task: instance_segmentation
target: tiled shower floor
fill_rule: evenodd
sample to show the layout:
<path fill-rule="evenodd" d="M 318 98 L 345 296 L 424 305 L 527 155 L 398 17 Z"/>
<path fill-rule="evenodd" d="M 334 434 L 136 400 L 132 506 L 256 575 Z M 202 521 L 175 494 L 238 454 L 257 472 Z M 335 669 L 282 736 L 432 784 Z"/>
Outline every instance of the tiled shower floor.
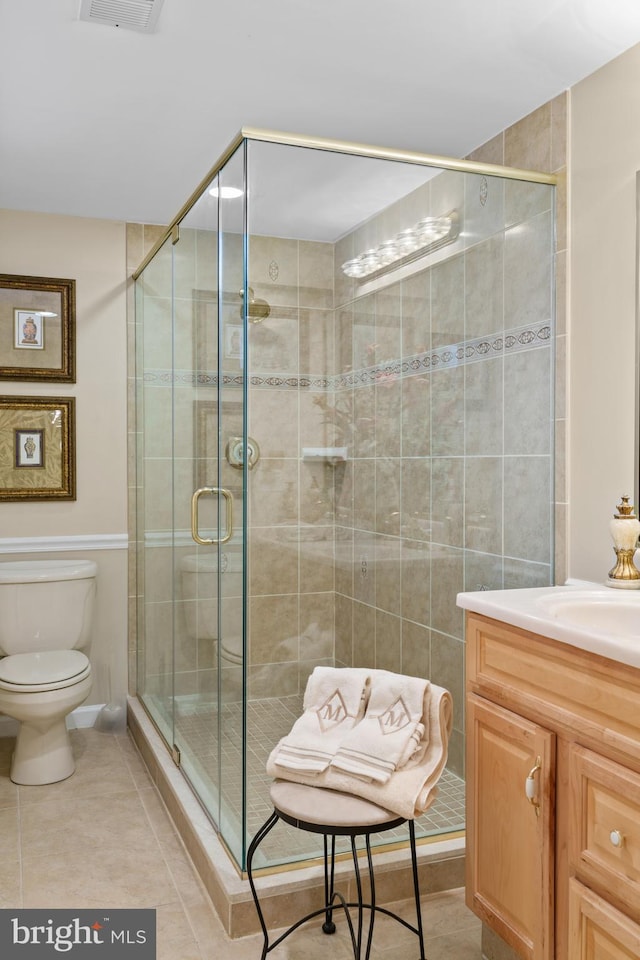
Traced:
<path fill-rule="evenodd" d="M 217 740 L 217 705 L 194 696 L 176 698 L 176 739 L 181 751 L 184 771 L 202 794 L 202 802 L 213 811 L 217 810 L 218 798 L 217 794 L 218 762 L 222 764 L 222 802 L 227 823 L 230 811 L 237 815 L 236 830 L 239 838 L 241 829 L 240 814 L 242 807 L 242 705 L 238 702 L 222 706 L 222 742 L 220 755 Z M 247 706 L 247 833 L 250 840 L 272 812 L 269 794 L 271 779 L 266 772 L 266 762 L 271 749 L 289 730 L 302 711 L 301 697 L 288 697 L 250 701 Z M 436 800 L 423 816 L 416 820 L 416 837 L 425 837 L 458 831 L 464 828 L 464 781 L 446 768 L 440 780 Z M 314 857 L 321 854 L 321 837 L 279 823 L 260 846 L 255 866 L 267 866 Z M 403 826 L 372 839 L 375 844 L 406 840 L 407 829 Z"/>

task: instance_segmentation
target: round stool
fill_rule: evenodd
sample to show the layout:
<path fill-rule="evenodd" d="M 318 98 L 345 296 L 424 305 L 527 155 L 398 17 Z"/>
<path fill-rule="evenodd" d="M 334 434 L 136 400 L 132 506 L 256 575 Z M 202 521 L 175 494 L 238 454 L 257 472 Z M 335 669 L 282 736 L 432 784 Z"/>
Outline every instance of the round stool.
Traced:
<path fill-rule="evenodd" d="M 362 958 L 364 910 L 370 910 L 370 916 L 364 960 L 369 960 L 376 912 L 389 915 L 418 936 L 420 951 L 420 960 L 424 960 L 424 945 L 418 877 L 414 821 L 397 815 L 367 800 L 337 791 L 277 779 L 271 784 L 270 795 L 275 810 L 256 834 L 249 847 L 247 857 L 247 874 L 264 938 L 261 960 L 295 930 L 306 922 L 317 916 L 324 915 L 323 932 L 330 935 L 337 930 L 332 916 L 335 909 L 343 908 L 349 929 L 355 960 Z M 323 835 L 324 851 L 324 906 L 306 915 L 294 923 L 279 937 L 271 943 L 252 875 L 252 861 L 258 847 L 279 820 L 306 831 Z M 417 921 L 416 927 L 386 908 L 376 905 L 374 872 L 370 841 L 371 834 L 394 828 L 408 822 Z M 350 836 L 358 901 L 349 903 L 334 888 L 335 840 L 337 836 Z M 370 888 L 370 903 L 363 903 L 362 886 L 355 839 L 361 836 L 365 839 Z M 355 930 L 349 908 L 357 908 L 357 921 Z M 328 837 L 331 837 L 331 855 L 328 851 Z"/>

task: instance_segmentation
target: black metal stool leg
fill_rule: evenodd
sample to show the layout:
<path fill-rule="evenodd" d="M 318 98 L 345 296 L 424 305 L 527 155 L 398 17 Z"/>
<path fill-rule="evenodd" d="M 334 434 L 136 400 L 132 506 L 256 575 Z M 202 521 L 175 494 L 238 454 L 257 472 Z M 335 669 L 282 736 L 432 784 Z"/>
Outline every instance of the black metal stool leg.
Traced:
<path fill-rule="evenodd" d="M 420 960 L 425 960 L 424 947 L 423 927 L 422 922 L 418 872 L 415 836 L 415 825 L 413 820 L 409 820 L 409 828 L 413 878 L 417 920 L 417 931 L 420 948 Z"/>
<path fill-rule="evenodd" d="M 374 921 L 376 910 L 375 883 L 373 862 L 372 858 L 370 840 L 370 836 L 368 833 L 365 838 L 370 884 L 370 916 L 369 929 L 365 956 L 365 960 L 369 960 L 373 934 Z"/>
<path fill-rule="evenodd" d="M 327 835 L 323 834 L 324 846 L 324 876 L 325 898 L 326 914 L 322 929 L 325 934 L 333 934 L 336 930 L 336 926 L 332 919 L 333 909 L 334 887 L 335 842 L 335 835 L 332 835 L 331 842 L 331 858 L 330 879 L 329 876 L 327 842 Z"/>
<path fill-rule="evenodd" d="M 274 811 L 256 834 L 253 839 L 248 849 L 247 856 L 247 875 L 258 916 L 264 939 L 263 951 L 260 960 L 264 960 L 269 950 L 269 939 L 268 932 L 259 901 L 252 874 L 252 862 L 254 854 L 258 846 L 276 824 L 279 819 L 278 813 Z"/>
<path fill-rule="evenodd" d="M 362 938 L 363 916 L 363 905 L 362 886 L 357 853 L 355 836 L 352 836 L 351 843 L 355 877 L 356 881 L 358 917 L 357 928 L 357 940 L 354 949 L 355 960 L 360 960 L 361 954 Z"/>

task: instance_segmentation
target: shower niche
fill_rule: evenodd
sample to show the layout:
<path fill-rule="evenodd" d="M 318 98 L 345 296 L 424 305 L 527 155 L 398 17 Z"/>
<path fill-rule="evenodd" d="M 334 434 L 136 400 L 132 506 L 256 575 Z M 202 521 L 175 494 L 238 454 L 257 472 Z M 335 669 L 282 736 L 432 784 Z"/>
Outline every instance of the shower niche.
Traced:
<path fill-rule="evenodd" d="M 554 187 L 546 175 L 245 129 L 217 163 L 136 273 L 137 561 L 137 695 L 241 872 L 249 840 L 270 812 L 266 756 L 300 714 L 306 681 L 315 665 L 366 666 L 429 677 L 452 692 L 456 712 L 448 763 L 436 803 L 416 825 L 421 838 L 441 837 L 464 830 L 463 620 L 454 600 L 459 590 L 544 585 L 553 582 L 553 501 Z M 296 831 L 261 848 L 265 868 L 317 856 L 313 836 Z"/>

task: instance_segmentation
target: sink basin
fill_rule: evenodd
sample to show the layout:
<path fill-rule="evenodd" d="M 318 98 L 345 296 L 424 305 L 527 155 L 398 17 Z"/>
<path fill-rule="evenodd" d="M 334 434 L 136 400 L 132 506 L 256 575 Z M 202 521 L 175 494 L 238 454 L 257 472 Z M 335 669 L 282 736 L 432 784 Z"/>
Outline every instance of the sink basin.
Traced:
<path fill-rule="evenodd" d="M 559 621 L 578 628 L 608 634 L 613 637 L 640 637 L 640 594 L 616 596 L 597 592 L 590 593 L 541 598 L 541 605 L 548 615 Z"/>

